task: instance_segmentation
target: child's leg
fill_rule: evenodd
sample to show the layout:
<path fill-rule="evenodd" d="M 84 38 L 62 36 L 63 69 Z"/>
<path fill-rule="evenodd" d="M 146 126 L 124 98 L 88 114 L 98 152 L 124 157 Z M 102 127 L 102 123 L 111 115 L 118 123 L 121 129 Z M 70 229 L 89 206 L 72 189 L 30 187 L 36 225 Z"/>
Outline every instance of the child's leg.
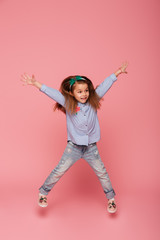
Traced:
<path fill-rule="evenodd" d="M 83 158 L 87 161 L 92 168 L 96 174 L 101 184 L 105 194 L 108 199 L 108 205 L 107 209 L 109 213 L 115 213 L 117 209 L 114 198 L 115 194 L 114 190 L 113 190 L 111 182 L 109 176 L 101 159 L 96 145 L 92 146 L 89 146 L 87 150 L 84 154 Z"/>
<path fill-rule="evenodd" d="M 47 178 L 44 183 L 40 188 L 39 190 L 40 194 L 44 195 L 48 195 L 48 194 L 54 186 L 64 174 L 81 156 L 80 152 L 77 151 L 74 147 L 74 146 L 69 143 L 68 143 L 64 152 L 61 158 L 61 159 L 58 164 L 53 170 Z"/>
<path fill-rule="evenodd" d="M 83 158 L 87 161 L 94 171 L 98 178 L 106 195 L 107 198 L 110 199 L 114 198 L 115 194 L 114 190 L 113 190 L 111 182 L 109 176 L 103 163 L 99 154 L 99 153 L 98 149 L 96 145 L 92 146 L 89 146 L 87 150 L 84 154 Z"/>

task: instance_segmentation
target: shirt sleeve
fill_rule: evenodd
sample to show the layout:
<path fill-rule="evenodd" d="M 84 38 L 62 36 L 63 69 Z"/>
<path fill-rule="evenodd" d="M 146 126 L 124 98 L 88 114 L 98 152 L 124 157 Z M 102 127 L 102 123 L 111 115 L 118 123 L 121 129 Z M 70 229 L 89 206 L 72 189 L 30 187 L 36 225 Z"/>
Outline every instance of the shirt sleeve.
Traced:
<path fill-rule="evenodd" d="M 102 98 L 105 94 L 110 88 L 112 85 L 117 79 L 116 75 L 113 73 L 103 81 L 95 90 L 98 95 L 98 96 Z"/>
<path fill-rule="evenodd" d="M 51 88 L 43 84 L 40 90 L 40 91 L 44 93 L 55 101 L 62 105 L 64 108 L 65 106 L 65 99 L 61 92 L 53 88 Z"/>

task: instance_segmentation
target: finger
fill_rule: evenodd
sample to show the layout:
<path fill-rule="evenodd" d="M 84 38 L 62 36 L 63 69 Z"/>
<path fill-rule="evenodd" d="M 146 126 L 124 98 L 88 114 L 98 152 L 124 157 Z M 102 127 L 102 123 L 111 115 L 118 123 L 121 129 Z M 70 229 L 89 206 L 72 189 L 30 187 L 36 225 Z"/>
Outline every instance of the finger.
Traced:
<path fill-rule="evenodd" d="M 21 76 L 25 79 L 27 79 L 27 77 L 25 73 Z"/>
<path fill-rule="evenodd" d="M 32 76 L 32 79 L 35 79 L 34 73 Z"/>
<path fill-rule="evenodd" d="M 124 62 L 123 65 L 124 70 L 127 66 L 127 62 Z"/>
<path fill-rule="evenodd" d="M 22 81 L 22 86 L 26 86 L 27 84 L 27 82 L 26 81 Z"/>
<path fill-rule="evenodd" d="M 129 65 L 128 64 L 126 60 L 125 62 L 125 66 Z"/>
<path fill-rule="evenodd" d="M 26 82 L 26 80 L 22 78 L 20 80 L 24 82 Z"/>
<path fill-rule="evenodd" d="M 23 75 L 21 75 L 21 79 L 25 79 L 26 77 Z"/>
<path fill-rule="evenodd" d="M 25 79 L 29 79 L 30 81 L 31 77 L 26 73 L 23 74 L 23 75 Z"/>
<path fill-rule="evenodd" d="M 126 61 L 126 65 L 127 67 L 129 63 L 127 62 L 129 61 Z"/>
<path fill-rule="evenodd" d="M 123 66 L 127 66 L 127 61 L 124 61 L 123 64 Z"/>
<path fill-rule="evenodd" d="M 124 69 L 125 65 L 125 62 L 123 62 L 122 66 Z"/>
<path fill-rule="evenodd" d="M 124 67 L 124 61 L 121 66 L 122 70 Z"/>
<path fill-rule="evenodd" d="M 28 77 L 26 78 L 31 79 L 31 77 L 27 74 L 25 75 Z"/>

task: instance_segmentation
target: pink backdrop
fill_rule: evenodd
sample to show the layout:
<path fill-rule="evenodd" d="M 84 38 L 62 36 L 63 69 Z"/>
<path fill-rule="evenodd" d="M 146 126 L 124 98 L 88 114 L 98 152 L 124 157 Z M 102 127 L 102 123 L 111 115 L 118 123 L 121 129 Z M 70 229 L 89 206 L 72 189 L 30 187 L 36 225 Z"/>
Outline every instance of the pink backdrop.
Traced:
<path fill-rule="evenodd" d="M 4 239 L 51 239 L 90 239 L 94 240 L 101 239 L 136 239 L 155 240 L 160 238 L 158 227 L 160 212 L 159 203 L 160 199 L 159 154 L 160 121 L 159 100 L 159 58 L 160 51 L 159 16 L 160 6 L 159 1 L 153 0 L 118 1 L 100 0 L 67 0 L 30 0 L 26 1 L 18 0 L 0 0 L 0 74 L 1 78 L 0 97 L 1 108 L 0 141 L 1 151 L 0 185 L 1 189 L 0 208 L 1 215 L 0 222 L 1 229 L 0 234 Z M 36 89 L 30 86 L 23 87 L 19 77 L 23 73 L 34 74 L 39 81 L 47 85 L 58 89 L 62 80 L 67 76 L 73 74 L 82 74 L 91 78 L 95 86 L 116 70 L 124 60 L 129 60 L 128 75 L 120 75 L 117 81 L 105 96 L 101 109 L 98 114 L 101 128 L 101 140 L 98 144 L 100 154 L 109 174 L 117 196 L 118 212 L 114 217 L 107 214 L 106 210 L 107 202 L 97 177 L 84 160 L 78 161 L 63 177 L 49 195 L 49 208 L 40 210 L 37 205 L 37 199 L 38 189 L 52 169 L 56 166 L 65 148 L 67 139 L 65 115 L 60 112 L 53 113 L 52 108 L 54 102 Z"/>

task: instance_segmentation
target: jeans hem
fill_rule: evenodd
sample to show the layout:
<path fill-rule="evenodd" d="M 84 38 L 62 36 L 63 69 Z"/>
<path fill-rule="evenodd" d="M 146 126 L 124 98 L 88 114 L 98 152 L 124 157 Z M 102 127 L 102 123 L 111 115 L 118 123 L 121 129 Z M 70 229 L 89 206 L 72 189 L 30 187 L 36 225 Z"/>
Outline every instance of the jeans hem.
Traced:
<path fill-rule="evenodd" d="M 107 199 L 111 199 L 114 198 L 115 194 L 116 195 L 114 191 L 115 190 L 110 190 L 112 191 L 106 192 L 104 190 L 104 192 L 106 195 Z"/>
<path fill-rule="evenodd" d="M 39 191 L 39 193 L 44 195 L 48 195 L 48 191 L 47 193 L 43 188 L 40 188 Z"/>

